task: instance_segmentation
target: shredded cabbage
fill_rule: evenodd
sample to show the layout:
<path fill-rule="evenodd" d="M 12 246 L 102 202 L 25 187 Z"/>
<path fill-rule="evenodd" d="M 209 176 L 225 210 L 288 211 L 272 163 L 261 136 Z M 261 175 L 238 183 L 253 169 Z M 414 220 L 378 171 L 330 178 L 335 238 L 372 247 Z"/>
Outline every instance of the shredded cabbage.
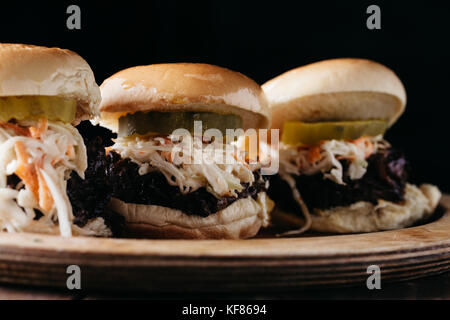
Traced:
<path fill-rule="evenodd" d="M 6 123 L 0 123 L 0 231 L 54 233 L 58 228 L 61 236 L 71 236 L 74 229 L 78 235 L 84 233 L 72 223 L 73 219 L 72 208 L 66 192 L 66 181 L 70 178 L 70 174 L 74 169 L 83 179 L 87 164 L 86 151 L 82 137 L 72 125 L 59 122 L 48 121 L 42 119 L 39 121 L 23 120 L 16 124 Z M 13 190 L 7 184 L 7 176 L 14 174 L 25 177 Z M 37 209 L 43 216 L 34 221 Z M 32 130 L 38 131 L 37 135 L 32 135 Z M 26 161 L 20 158 L 26 155 Z"/>
<path fill-rule="evenodd" d="M 285 180 L 288 184 L 291 190 L 294 199 L 300 207 L 304 216 L 305 220 L 305 224 L 297 230 L 292 230 L 285 232 L 281 234 L 277 234 L 277 236 L 285 236 L 298 235 L 303 233 L 309 230 L 312 224 L 312 219 L 311 214 L 300 193 L 297 187 L 294 179 L 291 175 L 284 173 L 280 173 L 280 177 Z"/>
<path fill-rule="evenodd" d="M 201 187 L 205 187 L 210 192 L 218 197 L 229 196 L 237 196 L 236 192 L 242 190 L 242 183 L 254 183 L 253 171 L 258 168 L 258 164 L 250 166 L 245 160 L 245 152 L 239 150 L 235 144 L 223 144 L 217 141 L 211 142 L 205 142 L 198 138 L 192 138 L 186 135 L 178 142 L 173 142 L 173 136 L 153 136 L 147 137 L 133 136 L 131 137 L 119 137 L 110 149 L 115 151 L 125 158 L 129 158 L 139 165 L 139 174 L 143 175 L 156 169 L 164 174 L 169 184 L 178 186 L 181 192 L 185 194 L 196 190 Z"/>
<path fill-rule="evenodd" d="M 306 148 L 299 147 L 293 148 L 280 143 L 279 162 L 280 160 L 280 170 L 284 171 L 290 174 L 300 175 L 301 174 L 312 175 L 319 172 L 324 173 L 324 177 L 333 181 L 339 184 L 345 184 L 343 180 L 344 176 L 343 168 L 339 160 L 342 159 L 347 159 L 351 162 L 349 168 L 346 173 L 351 180 L 356 180 L 361 178 L 367 171 L 367 163 L 366 158 L 381 148 L 386 148 L 389 144 L 380 136 L 365 138 L 366 140 L 347 141 L 333 140 L 326 141 L 318 146 L 320 155 L 316 161 L 310 161 L 309 157 L 310 151 L 310 147 Z"/>

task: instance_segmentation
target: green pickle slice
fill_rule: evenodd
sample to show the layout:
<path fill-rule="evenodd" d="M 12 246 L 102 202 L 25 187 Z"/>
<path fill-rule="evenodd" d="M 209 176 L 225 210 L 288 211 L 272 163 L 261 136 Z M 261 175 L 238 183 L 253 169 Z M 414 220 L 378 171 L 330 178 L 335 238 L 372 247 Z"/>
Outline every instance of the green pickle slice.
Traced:
<path fill-rule="evenodd" d="M 209 112 L 161 112 L 151 111 L 149 112 L 137 112 L 132 114 L 128 114 L 119 118 L 119 126 L 118 135 L 121 137 L 134 135 L 132 134 L 144 135 L 149 133 L 170 134 L 175 130 L 181 128 L 188 130 L 192 135 L 194 132 L 194 121 L 202 121 L 202 134 L 205 130 L 212 129 L 219 129 L 225 137 L 226 129 L 231 129 L 242 128 L 242 117 L 231 114 L 220 114 Z"/>
<path fill-rule="evenodd" d="M 38 119 L 43 117 L 56 122 L 57 120 L 70 123 L 75 119 L 77 103 L 75 99 L 67 99 L 55 96 L 10 96 L 8 97 L 0 97 L 0 121 L 6 122 L 12 119 L 20 120 L 29 119 Z"/>
<path fill-rule="evenodd" d="M 387 121 L 379 120 L 369 120 L 365 121 L 352 121 L 326 122 L 308 123 L 297 121 L 291 121 L 285 122 L 283 126 L 282 141 L 284 144 L 293 145 L 315 145 L 324 140 L 353 140 L 363 136 L 376 136 L 384 133 L 388 126 Z"/>

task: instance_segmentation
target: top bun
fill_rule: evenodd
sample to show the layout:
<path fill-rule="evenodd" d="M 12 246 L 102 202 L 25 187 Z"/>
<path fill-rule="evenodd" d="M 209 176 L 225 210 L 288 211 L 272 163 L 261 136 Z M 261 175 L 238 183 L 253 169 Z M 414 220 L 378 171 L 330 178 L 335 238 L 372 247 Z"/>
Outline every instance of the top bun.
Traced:
<path fill-rule="evenodd" d="M 235 114 L 241 116 L 243 120 L 243 129 L 252 128 L 265 128 L 269 127 L 270 112 L 264 95 L 260 86 L 255 82 L 243 74 L 213 65 L 192 63 L 172 63 L 133 67 L 121 71 L 106 79 L 101 86 L 101 91 L 103 99 L 100 106 L 101 116 L 101 123 L 114 131 L 117 130 L 117 119 L 124 114 L 140 111 L 160 111 L 165 112 L 188 111 L 211 112 L 222 114 Z"/>
<path fill-rule="evenodd" d="M 77 54 L 69 50 L 28 45 L 0 43 L 0 97 L 13 96 L 28 96 L 32 95 L 47 96 L 57 96 L 65 98 L 73 98 L 77 100 L 77 111 L 74 123 L 90 118 L 98 113 L 98 109 L 101 99 L 99 88 L 95 81 L 94 74 L 86 61 Z"/>
<path fill-rule="evenodd" d="M 393 71 L 383 65 L 373 61 L 362 59 L 347 59 L 335 59 L 318 62 L 291 70 L 265 83 L 262 87 L 267 97 L 272 113 L 272 128 L 281 129 L 284 121 L 303 121 L 308 122 L 327 121 L 365 120 L 380 119 L 387 120 L 391 126 L 404 111 L 406 103 L 406 94 L 403 84 Z"/>

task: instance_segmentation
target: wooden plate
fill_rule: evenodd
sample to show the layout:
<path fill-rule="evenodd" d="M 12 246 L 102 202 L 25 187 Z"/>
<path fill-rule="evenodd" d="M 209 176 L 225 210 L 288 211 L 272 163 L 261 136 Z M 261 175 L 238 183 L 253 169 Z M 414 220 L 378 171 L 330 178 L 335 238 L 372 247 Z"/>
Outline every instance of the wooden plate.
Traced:
<path fill-rule="evenodd" d="M 82 289 L 163 291 L 254 291 L 291 290 L 313 286 L 331 286 L 365 284 L 368 277 L 367 266 L 378 265 L 381 269 L 381 282 L 405 280 L 444 272 L 450 269 L 450 195 L 443 197 L 441 203 L 444 213 L 436 221 L 420 226 L 399 230 L 366 234 L 292 238 L 267 238 L 237 241 L 231 240 L 152 240 L 73 238 L 66 239 L 55 236 L 0 233 L 0 282 L 65 287 L 68 275 L 66 271 L 69 265 L 78 265 L 81 269 Z"/>

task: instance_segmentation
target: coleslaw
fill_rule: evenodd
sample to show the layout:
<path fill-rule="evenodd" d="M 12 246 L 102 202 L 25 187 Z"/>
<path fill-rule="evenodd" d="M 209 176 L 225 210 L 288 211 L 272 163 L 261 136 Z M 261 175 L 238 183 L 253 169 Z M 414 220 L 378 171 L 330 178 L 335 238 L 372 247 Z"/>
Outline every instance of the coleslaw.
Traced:
<path fill-rule="evenodd" d="M 337 140 L 327 140 L 316 146 L 303 146 L 294 148 L 280 143 L 279 161 L 281 162 L 280 171 L 285 171 L 286 173 L 298 175 L 302 174 L 311 175 L 321 172 L 324 174 L 324 178 L 329 179 L 339 184 L 344 184 L 344 175 L 348 175 L 351 180 L 357 180 L 364 176 L 367 170 L 367 159 L 371 154 L 375 153 L 380 149 L 389 147 L 389 144 L 380 135 L 375 137 L 362 137 L 358 139 L 349 141 Z M 344 172 L 342 165 L 339 160 L 346 159 L 350 161 L 348 171 Z"/>
<path fill-rule="evenodd" d="M 31 232 L 56 233 L 58 229 L 62 236 L 71 237 L 73 231 L 78 234 L 91 234 L 91 230 L 84 231 L 72 223 L 74 217 L 72 211 L 71 204 L 66 192 L 66 183 L 73 169 L 82 179 L 87 166 L 87 157 L 83 139 L 79 133 L 72 125 L 56 121 L 51 121 L 43 118 L 37 121 L 33 120 L 26 120 L 15 123 L 7 122 L 0 122 L 0 231 L 19 232 L 27 231 Z M 8 185 L 8 177 L 14 174 L 21 180 L 15 187 Z"/>

